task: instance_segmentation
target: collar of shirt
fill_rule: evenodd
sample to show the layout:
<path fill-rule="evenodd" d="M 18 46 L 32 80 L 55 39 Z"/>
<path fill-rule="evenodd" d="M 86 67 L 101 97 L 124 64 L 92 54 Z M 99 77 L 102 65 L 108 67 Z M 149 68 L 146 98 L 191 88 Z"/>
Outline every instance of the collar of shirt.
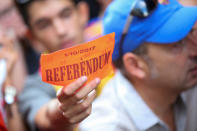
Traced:
<path fill-rule="evenodd" d="M 169 130 L 168 126 L 157 117 L 143 100 L 137 92 L 131 83 L 124 77 L 120 71 L 117 71 L 117 73 L 114 79 L 115 79 L 116 85 L 115 87 L 119 98 L 120 98 L 120 101 L 126 110 L 129 115 L 132 119 L 136 125 L 138 129 L 143 130 L 147 130 L 157 125 L 158 124 L 165 128 L 167 129 L 165 130 Z M 180 127 L 184 127 L 186 112 L 184 108 L 182 99 L 180 98 L 175 105 L 175 112 L 176 126 L 181 126 L 179 125 L 184 124 Z M 181 113 L 181 115 L 178 114 Z"/>

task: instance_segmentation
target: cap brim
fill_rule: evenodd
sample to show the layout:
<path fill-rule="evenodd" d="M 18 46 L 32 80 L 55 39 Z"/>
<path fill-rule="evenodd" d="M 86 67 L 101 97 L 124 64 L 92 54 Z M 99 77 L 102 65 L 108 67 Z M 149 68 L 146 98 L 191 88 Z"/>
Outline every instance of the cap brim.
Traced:
<path fill-rule="evenodd" d="M 197 11 L 197 7 L 193 7 L 195 6 L 191 7 L 183 7 L 171 16 L 167 22 L 163 25 L 149 37 L 146 40 L 146 42 L 151 42 L 164 44 L 173 43 L 178 41 L 184 38 L 191 30 L 193 26 L 197 20 L 197 14 L 196 16 Z"/>

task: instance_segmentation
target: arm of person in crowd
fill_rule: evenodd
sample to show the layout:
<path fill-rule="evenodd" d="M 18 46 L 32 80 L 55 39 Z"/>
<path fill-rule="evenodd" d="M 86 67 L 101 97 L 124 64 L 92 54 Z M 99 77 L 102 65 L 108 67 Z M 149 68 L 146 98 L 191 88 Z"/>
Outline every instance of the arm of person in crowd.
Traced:
<path fill-rule="evenodd" d="M 16 87 L 17 91 L 21 91 L 23 86 L 24 86 L 24 82 L 26 75 L 26 67 L 24 61 L 22 50 L 20 46 L 17 41 L 17 39 L 15 35 L 14 31 L 8 31 L 1 29 L 0 34 L 0 48 L 1 50 L 0 55 L 0 59 L 4 59 L 6 60 L 7 68 L 7 79 L 9 79 L 12 83 L 12 85 Z M 17 76 L 20 74 L 20 77 Z"/>
<path fill-rule="evenodd" d="M 7 73 L 8 77 L 10 77 L 14 63 L 15 63 L 18 57 L 18 54 L 14 48 L 13 43 L 13 41 L 6 36 L 5 33 L 4 34 L 1 30 L 0 33 L 0 59 L 4 59 L 6 61 L 7 69 Z"/>
<path fill-rule="evenodd" d="M 16 68 L 16 64 L 22 62 L 18 59 L 19 57 L 19 53 L 17 49 L 15 47 L 15 41 L 5 33 L 7 32 L 3 30 L 0 30 L 0 60 L 4 60 L 6 64 L 5 79 L 3 86 L 4 89 L 0 91 L 4 91 L 3 95 L 4 94 L 5 95 L 6 90 L 8 86 L 15 88 L 15 85 L 21 85 L 23 84 L 22 81 L 13 82 L 13 75 L 15 70 L 19 70 L 21 68 Z M 13 103 L 9 103 L 9 107 L 6 102 L 5 106 L 6 116 L 7 125 L 7 129 L 9 130 L 11 130 L 24 131 L 25 129 L 21 117 L 18 111 L 18 106 L 16 102 L 14 101 Z M 20 76 L 21 75 L 23 74 L 23 72 L 24 71 L 20 70 L 21 72 Z M 14 89 L 16 92 L 17 94 L 17 89 Z M 20 77 L 16 76 L 19 78 L 18 81 L 20 78 L 21 76 Z M 17 75 L 19 75 L 18 73 Z"/>
<path fill-rule="evenodd" d="M 87 81 L 87 77 L 85 76 L 80 78 L 71 84 L 66 87 L 64 87 L 57 92 L 57 98 L 52 100 L 47 104 L 40 109 L 36 115 L 35 120 L 35 122 L 38 127 L 39 128 L 43 130 L 49 130 L 47 129 L 54 130 L 59 130 L 72 131 L 76 126 L 76 125 L 90 115 L 92 107 L 91 108 L 92 103 L 96 96 L 96 92 L 95 89 L 98 85 L 100 83 L 100 79 L 98 78 L 97 78 L 89 83 L 84 87 L 83 86 L 86 81 Z"/>

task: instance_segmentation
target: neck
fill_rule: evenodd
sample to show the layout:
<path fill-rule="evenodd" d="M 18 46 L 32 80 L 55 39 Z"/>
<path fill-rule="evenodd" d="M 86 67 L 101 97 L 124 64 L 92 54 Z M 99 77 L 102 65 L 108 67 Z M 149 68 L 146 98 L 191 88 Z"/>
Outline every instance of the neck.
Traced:
<path fill-rule="evenodd" d="M 147 84 L 144 84 L 144 86 L 141 82 L 137 83 L 133 82 L 132 83 L 139 94 L 145 102 L 157 116 L 167 124 L 171 130 L 176 130 L 174 118 L 174 111 L 173 106 L 175 103 L 180 92 L 175 91 L 170 88 L 166 87 L 156 86 L 158 87 L 151 85 L 152 86 L 147 86 Z"/>
<path fill-rule="evenodd" d="M 179 94 L 179 93 L 176 92 L 172 90 L 168 89 L 165 86 L 164 88 L 160 87 L 151 87 L 140 85 L 134 85 L 137 91 L 144 100 L 155 113 L 159 115 L 165 114 L 168 110 L 172 108 L 173 105 L 176 101 Z"/>

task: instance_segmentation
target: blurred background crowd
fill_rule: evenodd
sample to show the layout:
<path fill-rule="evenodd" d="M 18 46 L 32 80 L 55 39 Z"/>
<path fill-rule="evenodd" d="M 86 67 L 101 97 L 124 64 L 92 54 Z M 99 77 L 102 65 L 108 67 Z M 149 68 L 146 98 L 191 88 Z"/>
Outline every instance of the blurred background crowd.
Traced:
<path fill-rule="evenodd" d="M 103 29 L 102 20 L 105 11 L 108 6 L 113 0 L 82 0 L 87 4 L 83 4 L 77 0 L 43 0 L 44 1 L 53 1 L 51 2 L 44 2 L 38 3 L 42 0 L 1 0 L 0 3 L 0 93 L 0 131 L 17 131 L 40 130 L 48 130 L 48 127 L 58 130 L 58 131 L 63 129 L 60 120 L 65 122 L 69 127 L 64 130 L 71 130 L 78 126 L 76 125 L 89 115 L 91 109 L 90 105 L 96 96 L 94 95 L 87 97 L 87 94 L 97 87 L 100 82 L 101 81 L 97 79 L 90 84 L 87 89 L 89 91 L 83 90 L 81 92 L 81 96 L 72 97 L 69 91 L 73 93 L 73 90 L 68 90 L 66 96 L 62 90 L 58 93 L 56 98 L 56 92 L 52 90 L 52 86 L 41 83 L 41 79 L 39 73 L 40 67 L 39 62 L 41 53 L 50 53 L 57 50 L 70 47 L 77 44 L 95 39 L 103 35 Z M 197 0 L 180 0 L 181 3 L 185 5 L 197 5 Z M 83 106 L 78 105 L 80 99 L 86 100 L 86 104 L 90 104 L 82 111 Z M 53 108 L 58 106 L 57 104 L 60 100 L 60 109 L 63 113 L 65 117 L 59 116 L 57 109 Z M 58 12 L 62 7 L 60 3 L 56 1 L 63 1 L 62 4 L 68 5 L 68 9 Z M 82 78 L 77 82 L 72 85 L 82 85 L 86 78 Z M 76 1 L 76 7 L 73 8 L 68 1 Z M 70 23 L 63 24 L 61 19 L 69 19 Z M 159 0 L 159 3 L 168 4 L 169 0 Z M 47 12 L 49 13 L 41 19 L 37 20 L 37 17 L 42 15 Z M 65 97 L 74 102 L 73 103 L 63 100 Z M 71 35 L 70 39 L 63 38 L 68 34 Z M 24 5 L 30 1 L 35 3 L 28 5 Z M 77 118 L 73 113 L 77 113 L 81 113 Z M 80 109 L 75 111 L 74 104 Z M 59 128 L 51 126 L 51 124 L 60 126 Z M 49 121 L 45 120 L 45 118 L 53 118 Z M 52 26 L 50 25 L 52 20 L 54 22 Z M 55 8 L 50 10 L 51 5 Z M 47 92 L 50 95 L 46 96 L 45 92 Z M 68 124 L 71 124 L 75 126 L 74 128 Z M 58 5 L 56 6 L 52 4 L 53 2 Z M 61 120 L 54 119 L 54 116 Z M 43 92 L 38 90 L 48 90 Z M 68 108 L 72 104 L 72 109 Z M 45 89 L 39 88 L 44 86 Z M 22 96 L 18 96 L 23 92 Z M 77 17 L 75 19 L 75 12 Z M 39 97 L 35 96 L 36 93 Z M 32 124 L 35 123 L 36 127 Z M 48 35 L 47 32 L 51 32 Z M 41 4 L 46 4 L 46 6 Z M 24 87 L 29 87 L 28 89 Z"/>
<path fill-rule="evenodd" d="M 18 105 L 15 99 L 12 103 L 7 105 L 5 98 L 6 95 L 10 96 L 10 91 L 6 94 L 5 87 L 11 87 L 11 98 L 17 96 L 23 89 L 26 78 L 30 75 L 36 73 L 39 69 L 39 62 L 40 54 L 43 53 L 43 47 L 37 45 L 36 42 L 32 38 L 31 34 L 28 29 L 23 20 L 13 0 L 4 0 L 6 1 L 1 0 L 0 3 L 0 62 L 0 66 L 1 76 L 0 81 L 1 95 L 1 104 L 2 102 L 1 111 L 1 122 L 5 124 L 7 127 L 1 126 L 0 130 L 6 130 L 6 128 L 11 131 L 17 131 L 29 130 L 25 126 L 25 122 L 21 118 L 20 114 L 18 111 Z M 85 28 L 85 39 L 92 40 L 101 36 L 102 30 L 101 19 L 107 6 L 112 0 L 84 0 L 87 2 L 89 10 L 87 15 L 89 16 L 88 21 Z M 15 93 L 12 94 L 13 89 Z M 11 112 L 11 114 L 7 112 Z"/>

